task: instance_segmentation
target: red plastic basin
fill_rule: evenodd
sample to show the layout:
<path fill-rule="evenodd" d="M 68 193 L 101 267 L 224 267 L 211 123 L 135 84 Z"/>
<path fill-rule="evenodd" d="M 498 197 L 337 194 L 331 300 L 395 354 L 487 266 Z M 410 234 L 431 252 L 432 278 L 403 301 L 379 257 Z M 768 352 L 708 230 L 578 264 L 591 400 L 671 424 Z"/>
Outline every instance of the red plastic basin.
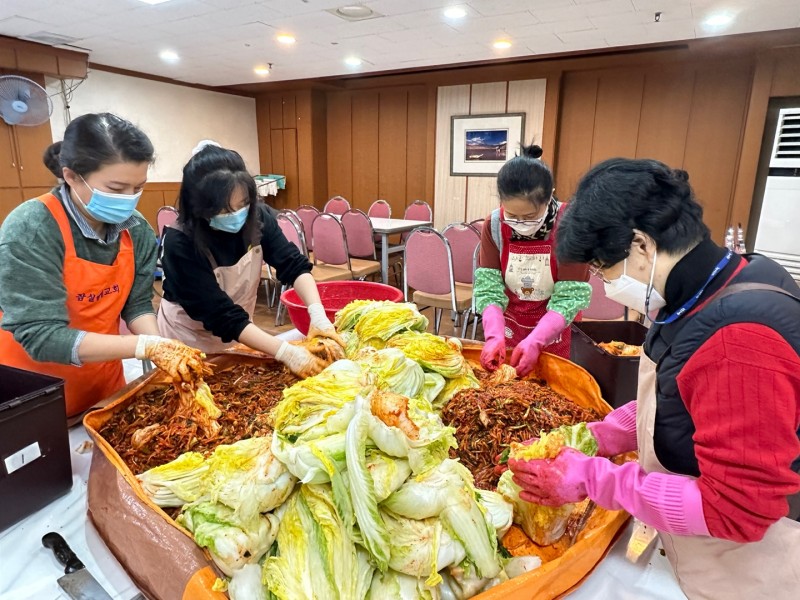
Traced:
<path fill-rule="evenodd" d="M 374 282 L 356 281 L 334 281 L 317 284 L 322 304 L 329 319 L 333 322 L 336 312 L 354 300 L 386 300 L 394 302 L 401 302 L 404 298 L 402 291 L 389 285 Z M 281 296 L 281 300 L 286 307 L 290 319 L 295 327 L 305 336 L 308 332 L 310 321 L 306 306 L 299 297 L 296 291 L 292 288 L 284 292 Z"/>

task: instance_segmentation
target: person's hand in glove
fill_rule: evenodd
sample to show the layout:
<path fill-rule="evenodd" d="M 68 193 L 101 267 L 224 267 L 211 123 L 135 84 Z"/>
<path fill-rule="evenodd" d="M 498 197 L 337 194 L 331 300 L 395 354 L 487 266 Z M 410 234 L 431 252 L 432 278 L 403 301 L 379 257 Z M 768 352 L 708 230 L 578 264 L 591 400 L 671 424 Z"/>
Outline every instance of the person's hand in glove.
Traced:
<path fill-rule="evenodd" d="M 480 361 L 483 368 L 489 371 L 495 371 L 505 362 L 506 354 L 505 319 L 501 307 L 491 304 L 484 309 L 482 316 L 482 324 L 484 333 L 485 341 L 480 357 Z"/>
<path fill-rule="evenodd" d="M 567 326 L 566 320 L 560 313 L 553 311 L 547 311 L 536 326 L 527 337 L 514 348 L 510 362 L 517 370 L 519 377 L 524 377 L 532 371 L 536 364 L 543 348 L 553 343 Z"/>
<path fill-rule="evenodd" d="M 595 438 L 598 445 L 598 455 L 609 457 L 636 450 L 638 445 L 637 439 L 636 420 L 637 401 L 632 401 L 608 413 L 602 421 L 587 423 L 587 427 Z"/>
<path fill-rule="evenodd" d="M 302 379 L 313 376 L 321 372 L 327 365 L 319 358 L 314 356 L 306 349 L 300 346 L 293 345 L 284 341 L 275 355 L 275 359 L 282 363 L 293 373 Z"/>
<path fill-rule="evenodd" d="M 135 352 L 135 358 L 141 360 L 149 359 L 159 368 L 167 373 L 174 382 L 192 382 L 202 377 L 205 371 L 203 361 L 205 354 L 198 350 L 176 340 L 150 335 L 139 335 Z"/>
<path fill-rule="evenodd" d="M 343 340 L 336 331 L 333 325 L 325 313 L 324 306 L 320 303 L 315 303 L 308 306 L 308 312 L 310 319 L 310 324 L 307 337 L 310 339 L 317 337 L 327 338 L 333 340 L 343 348 L 345 347 Z"/>
<path fill-rule="evenodd" d="M 624 510 L 657 530 L 676 535 L 709 535 L 704 516 L 701 494 L 696 480 L 686 476 L 662 473 L 647 473 L 634 461 L 619 466 L 602 457 L 589 457 L 572 448 L 563 448 L 555 458 L 523 461 L 511 459 L 508 466 L 514 473 L 513 481 L 522 488 L 520 496 L 523 500 L 542 505 L 557 506 L 581 501 L 588 497 L 604 508 L 611 510 Z"/>

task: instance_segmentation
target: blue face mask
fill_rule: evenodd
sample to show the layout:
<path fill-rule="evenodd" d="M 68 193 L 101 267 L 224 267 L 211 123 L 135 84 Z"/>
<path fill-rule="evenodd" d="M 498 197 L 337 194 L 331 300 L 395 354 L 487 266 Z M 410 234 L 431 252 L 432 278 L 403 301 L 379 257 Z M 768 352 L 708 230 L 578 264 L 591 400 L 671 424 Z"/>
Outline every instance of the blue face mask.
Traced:
<path fill-rule="evenodd" d="M 88 188 L 92 190 L 92 194 L 88 203 L 84 203 L 87 212 L 95 219 L 101 222 L 109 224 L 119 224 L 131 217 L 141 196 L 142 192 L 134 194 L 122 194 L 107 192 L 91 188 L 82 176 L 81 178 Z M 78 196 L 82 203 L 84 201 Z"/>
<path fill-rule="evenodd" d="M 209 222 L 210 228 L 229 233 L 236 233 L 240 231 L 244 225 L 247 219 L 249 211 L 249 206 L 244 207 L 231 213 L 225 213 L 214 216 L 210 218 Z"/>

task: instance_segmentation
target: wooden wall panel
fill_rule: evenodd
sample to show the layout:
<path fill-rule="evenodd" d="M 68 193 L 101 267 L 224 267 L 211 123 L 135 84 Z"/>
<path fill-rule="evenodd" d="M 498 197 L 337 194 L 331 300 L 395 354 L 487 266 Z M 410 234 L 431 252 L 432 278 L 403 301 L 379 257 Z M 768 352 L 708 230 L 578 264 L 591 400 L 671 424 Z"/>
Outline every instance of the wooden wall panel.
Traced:
<path fill-rule="evenodd" d="M 543 130 L 547 79 L 512 81 L 508 83 L 508 90 L 506 106 L 507 113 L 520 112 L 526 113 L 524 143 L 528 144 L 535 143 L 541 146 L 543 142 Z M 548 153 L 552 156 L 554 148 L 550 148 Z"/>
<path fill-rule="evenodd" d="M 721 243 L 728 223 L 733 187 L 740 150 L 740 145 L 753 71 L 737 63 L 704 66 L 697 71 L 683 167 L 690 175 L 690 181 L 700 202 L 704 207 L 704 220 L 711 229 L 717 241 Z"/>
<path fill-rule="evenodd" d="M 20 188 L 0 188 L 0 224 L 7 217 L 10 212 L 20 204 L 24 200 L 22 192 Z"/>
<path fill-rule="evenodd" d="M 452 222 L 464 219 L 466 203 L 466 177 L 461 176 L 457 177 L 450 176 L 451 128 L 450 115 L 469 114 L 470 98 L 470 85 L 464 85 L 442 87 L 438 88 L 436 134 L 435 208 L 435 227 L 440 228 Z"/>
<path fill-rule="evenodd" d="M 694 70 L 686 68 L 681 68 L 657 73 L 646 73 L 636 149 L 636 157 L 657 159 L 675 168 L 682 166 L 684 156 L 694 84 Z"/>
<path fill-rule="evenodd" d="M 380 94 L 376 92 L 362 92 L 353 96 L 352 105 L 352 173 L 353 185 L 352 198 L 348 197 L 352 206 L 366 211 L 371 203 L 378 198 L 378 154 L 376 150 L 378 143 Z"/>
<path fill-rule="evenodd" d="M 429 195 L 426 188 L 427 166 L 434 161 L 433 154 L 428 155 L 427 137 L 428 117 L 428 93 L 424 87 L 409 89 L 407 113 L 406 172 L 406 196 L 403 200 L 405 205 L 416 199 L 421 199 L 433 204 L 433 197 Z M 396 211 L 393 206 L 393 215 L 402 216 L 404 207 Z"/>
<path fill-rule="evenodd" d="M 275 206 L 279 208 L 286 208 L 295 209 L 300 205 L 299 201 L 300 197 L 299 193 L 301 186 L 300 184 L 298 162 L 297 129 L 285 129 L 282 132 L 283 146 L 284 170 L 280 172 L 286 175 L 287 181 L 286 189 L 277 195 Z"/>
<path fill-rule="evenodd" d="M 556 193 L 559 198 L 566 200 L 573 195 L 580 177 L 591 165 L 591 158 L 595 121 L 595 111 L 597 95 L 598 77 L 596 73 L 570 73 L 564 76 L 561 94 L 562 101 L 560 115 L 560 126 L 557 138 L 557 150 L 555 180 Z"/>
<path fill-rule="evenodd" d="M 283 128 L 297 128 L 296 95 L 284 95 L 282 98 L 282 116 Z"/>
<path fill-rule="evenodd" d="M 41 125 L 30 127 L 17 126 L 12 129 L 16 140 L 18 165 L 20 169 L 20 179 L 23 187 L 41 187 L 52 186 L 56 184 L 56 178 L 44 165 L 42 159 L 44 151 L 53 143 L 50 122 Z"/>
<path fill-rule="evenodd" d="M 323 92 L 315 90 L 310 93 L 311 101 L 311 138 L 310 142 L 312 146 L 312 174 L 314 178 L 311 188 L 310 196 L 300 199 L 316 206 L 324 206 L 324 202 L 327 198 L 327 176 L 328 172 L 327 149 L 327 121 L 326 98 Z M 298 138 L 298 151 L 301 158 L 300 163 L 301 167 L 307 160 L 307 155 L 304 151 L 303 138 Z M 300 121 L 298 135 L 307 128 Z"/>
<path fill-rule="evenodd" d="M 378 144 L 378 191 L 375 197 L 367 200 L 366 207 L 370 206 L 375 199 L 382 198 L 388 201 L 392 207 L 392 214 L 402 214 L 406 205 L 407 193 L 406 185 L 408 168 L 406 160 L 409 135 L 408 126 L 408 92 L 403 90 L 380 91 L 379 107 Z"/>
<path fill-rule="evenodd" d="M 497 192 L 496 177 L 479 177 L 467 176 L 467 195 L 465 211 L 459 220 L 469 221 L 484 217 L 497 207 L 499 202 Z M 508 82 L 499 82 L 473 85 L 471 90 L 470 113 L 474 115 L 503 113 L 508 112 L 506 108 L 507 102 Z M 508 152 L 513 153 L 516 149 L 508 148 Z"/>
<path fill-rule="evenodd" d="M 295 131 L 296 151 L 298 158 L 295 169 L 297 173 L 296 200 L 298 206 L 302 204 L 314 204 L 314 194 L 313 185 L 314 181 L 315 155 L 313 144 L 313 131 L 311 126 L 312 110 L 311 95 L 310 91 L 297 92 L 292 105 L 295 111 L 295 115 L 292 121 L 296 123 L 297 127 Z M 286 105 L 284 105 L 284 121 L 286 121 Z M 299 161 L 300 156 L 305 158 Z"/>
<path fill-rule="evenodd" d="M 272 96 L 269 98 L 270 114 L 270 129 L 283 129 L 283 103 L 282 98 L 279 94 L 278 96 Z"/>
<path fill-rule="evenodd" d="M 795 47 L 782 49 L 776 53 L 775 70 L 773 77 L 770 96 L 774 97 L 779 97 L 800 96 L 800 48 Z"/>
<path fill-rule="evenodd" d="M 157 189 L 153 190 L 145 188 L 137 205 L 137 209 L 148 221 L 153 229 L 157 231 L 157 225 L 156 216 L 158 209 L 165 205 L 164 198 L 164 192 Z"/>
<path fill-rule="evenodd" d="M 349 199 L 353 194 L 353 184 L 352 175 L 353 171 L 352 148 L 352 107 L 351 94 L 348 92 L 327 94 L 327 162 L 328 166 L 327 175 L 328 183 L 326 197 L 340 195 Z"/>
<path fill-rule="evenodd" d="M 286 170 L 284 159 L 284 151 L 283 134 L 284 130 L 280 129 L 273 129 L 271 132 L 270 137 L 272 160 L 269 166 L 269 172 L 277 174 L 285 174 Z M 287 187 L 292 184 L 287 178 Z"/>
<path fill-rule="evenodd" d="M 270 101 L 266 96 L 261 96 L 256 99 L 256 112 L 257 122 L 259 151 L 260 173 L 267 174 L 270 170 L 272 162 L 271 134 L 270 121 Z"/>
<path fill-rule="evenodd" d="M 613 71 L 604 74 L 599 78 L 595 112 L 593 142 L 592 146 L 591 163 L 595 164 L 603 160 L 614 157 L 635 157 L 644 82 L 644 73 L 636 71 Z"/>

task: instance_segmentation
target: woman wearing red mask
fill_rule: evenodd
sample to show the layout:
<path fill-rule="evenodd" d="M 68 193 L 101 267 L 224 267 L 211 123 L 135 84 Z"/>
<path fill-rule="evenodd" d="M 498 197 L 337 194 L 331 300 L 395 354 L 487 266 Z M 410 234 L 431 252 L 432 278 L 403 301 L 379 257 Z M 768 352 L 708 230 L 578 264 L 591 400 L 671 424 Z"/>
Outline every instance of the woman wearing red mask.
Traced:
<path fill-rule="evenodd" d="M 542 149 L 535 145 L 522 148 L 522 154 L 508 161 L 498 173 L 497 184 L 501 206 L 487 218 L 482 231 L 479 267 L 476 271 L 474 289 L 477 312 L 482 313 L 485 342 L 481 357 L 482 366 L 490 370 L 497 369 L 505 360 L 507 348 L 513 348 L 511 362 L 520 376 L 527 375 L 534 367 L 541 352 L 547 351 L 569 359 L 570 351 L 570 324 L 578 312 L 588 307 L 591 296 L 591 287 L 588 283 L 588 267 L 584 264 L 559 263 L 556 259 L 555 236 L 564 208 L 553 196 L 553 179 L 549 168 L 540 160 Z"/>

